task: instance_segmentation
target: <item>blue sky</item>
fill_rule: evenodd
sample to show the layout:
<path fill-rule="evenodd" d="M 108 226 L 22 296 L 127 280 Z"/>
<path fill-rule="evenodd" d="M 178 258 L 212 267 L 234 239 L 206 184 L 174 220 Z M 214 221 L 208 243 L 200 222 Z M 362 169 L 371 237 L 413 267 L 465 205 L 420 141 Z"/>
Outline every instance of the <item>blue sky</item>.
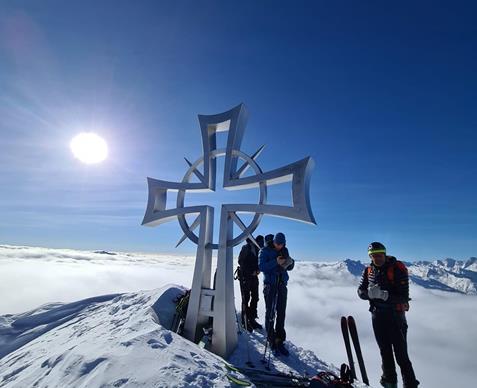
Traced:
<path fill-rule="evenodd" d="M 176 221 L 154 228 L 140 227 L 147 200 L 147 176 L 174 181 L 180 179 L 187 168 L 182 156 L 195 160 L 202 152 L 197 114 L 220 113 L 244 101 L 250 114 L 242 150 L 252 154 L 262 143 L 267 145 L 258 162 L 266 171 L 311 155 L 316 163 L 310 194 L 318 227 L 267 217 L 258 232 L 286 232 L 292 255 L 299 259 L 365 259 L 369 241 L 383 241 L 391 253 L 404 259 L 465 258 L 477 255 L 477 108 L 477 69 L 475 7 L 471 2 L 403 2 L 392 4 L 373 2 L 160 2 L 91 1 L 75 2 L 47 1 L 2 1 L 0 5 L 0 243 L 74 248 L 195 253 L 194 246 L 188 241 L 175 251 L 174 244 L 182 236 Z M 107 140 L 111 156 L 102 164 L 87 166 L 73 158 L 68 145 L 72 137 L 82 131 L 95 131 Z M 216 205 L 239 195 L 221 191 L 211 196 L 205 195 L 196 201 Z M 270 199 L 283 204 L 290 196 L 288 190 L 272 188 Z"/>

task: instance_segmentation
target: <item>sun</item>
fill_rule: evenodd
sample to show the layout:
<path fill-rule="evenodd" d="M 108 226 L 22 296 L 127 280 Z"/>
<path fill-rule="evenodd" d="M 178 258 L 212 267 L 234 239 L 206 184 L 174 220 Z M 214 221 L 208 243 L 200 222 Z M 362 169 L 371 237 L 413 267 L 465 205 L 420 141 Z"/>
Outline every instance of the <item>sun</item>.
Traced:
<path fill-rule="evenodd" d="M 103 138 L 92 132 L 84 132 L 77 135 L 71 140 L 70 145 L 71 150 L 74 156 L 82 162 L 86 164 L 94 164 L 99 163 L 103 161 L 107 158 L 108 154 L 108 149 L 106 141 Z"/>

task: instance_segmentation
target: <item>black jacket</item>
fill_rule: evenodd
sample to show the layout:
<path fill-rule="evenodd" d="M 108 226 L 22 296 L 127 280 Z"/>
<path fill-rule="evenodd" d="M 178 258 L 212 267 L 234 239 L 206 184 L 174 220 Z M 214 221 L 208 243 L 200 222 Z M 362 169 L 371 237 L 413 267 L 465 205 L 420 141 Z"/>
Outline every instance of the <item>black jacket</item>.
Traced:
<path fill-rule="evenodd" d="M 253 242 L 247 240 L 247 244 L 243 246 L 239 255 L 238 262 L 242 276 L 251 276 L 255 272 L 259 271 L 258 262 L 258 249 Z"/>
<path fill-rule="evenodd" d="M 385 264 L 381 267 L 377 267 L 372 263 L 364 269 L 358 289 L 358 294 L 361 299 L 370 301 L 370 311 L 374 311 L 382 309 L 389 309 L 409 302 L 409 278 L 407 269 L 405 265 L 392 256 L 387 256 Z M 370 300 L 368 296 L 368 288 L 374 285 L 379 285 L 380 289 L 389 291 L 389 296 L 386 301 L 378 299 Z"/>

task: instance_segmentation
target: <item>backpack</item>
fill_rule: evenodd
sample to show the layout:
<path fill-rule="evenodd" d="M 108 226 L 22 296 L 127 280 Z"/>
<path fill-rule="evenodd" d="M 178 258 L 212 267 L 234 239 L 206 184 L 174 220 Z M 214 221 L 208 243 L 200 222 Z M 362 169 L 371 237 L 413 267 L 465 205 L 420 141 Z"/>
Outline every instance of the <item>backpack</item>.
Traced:
<path fill-rule="evenodd" d="M 393 287 L 395 285 L 394 280 L 395 282 L 395 269 L 396 267 L 403 272 L 407 274 L 408 271 L 406 266 L 405 265 L 405 264 L 400 261 L 396 260 L 393 264 L 388 267 L 386 274 L 388 280 Z M 372 267 L 368 265 L 367 269 L 367 273 L 368 277 L 369 277 L 372 271 Z"/>
<path fill-rule="evenodd" d="M 395 271 L 396 267 L 404 273 L 408 273 L 407 267 L 406 266 L 403 262 L 396 260 L 395 261 L 392 265 L 389 265 L 387 269 L 386 276 L 390 284 L 394 287 L 395 285 Z M 398 312 L 407 312 L 409 309 L 409 303 L 399 303 L 395 305 Z M 368 265 L 367 270 L 368 279 L 372 271 L 372 267 Z"/>
<path fill-rule="evenodd" d="M 353 387 L 348 379 L 341 378 L 330 372 L 321 372 L 315 376 L 310 381 L 309 387 L 316 388 L 324 388 L 328 387 L 339 388 L 353 388 Z"/>

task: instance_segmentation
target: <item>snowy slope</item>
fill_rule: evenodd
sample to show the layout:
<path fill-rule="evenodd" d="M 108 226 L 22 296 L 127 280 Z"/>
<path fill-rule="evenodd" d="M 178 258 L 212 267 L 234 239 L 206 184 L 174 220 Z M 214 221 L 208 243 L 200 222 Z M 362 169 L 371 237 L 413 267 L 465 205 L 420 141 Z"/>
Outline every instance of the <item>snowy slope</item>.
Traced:
<path fill-rule="evenodd" d="M 102 296 L 64 305 L 51 305 L 20 315 L 3 317 L 1 330 L 2 352 L 7 353 L 0 361 L 0 386 L 5 387 L 66 387 L 177 386 L 201 386 L 209 383 L 225 385 L 223 365 L 207 352 L 165 329 L 156 323 L 150 309 L 162 293 L 161 289 L 128 294 Z M 177 288 L 167 290 L 169 299 L 181 291 Z"/>
<path fill-rule="evenodd" d="M 0 386 L 5 387 L 185 387 L 200 387 L 229 386 L 223 360 L 166 329 L 170 324 L 174 310 L 173 301 L 184 289 L 174 286 L 155 290 L 123 294 L 114 294 L 91 298 L 67 304 L 49 304 L 23 314 L 0 316 Z M 278 360 L 271 361 L 275 370 L 309 375 L 331 368 L 313 354 L 289 343 L 291 354 L 285 363 Z M 239 346 L 229 359 L 234 365 L 243 366 L 247 358 L 247 340 L 251 357 L 259 366 L 264 337 L 261 333 L 248 334 L 241 333 Z"/>

